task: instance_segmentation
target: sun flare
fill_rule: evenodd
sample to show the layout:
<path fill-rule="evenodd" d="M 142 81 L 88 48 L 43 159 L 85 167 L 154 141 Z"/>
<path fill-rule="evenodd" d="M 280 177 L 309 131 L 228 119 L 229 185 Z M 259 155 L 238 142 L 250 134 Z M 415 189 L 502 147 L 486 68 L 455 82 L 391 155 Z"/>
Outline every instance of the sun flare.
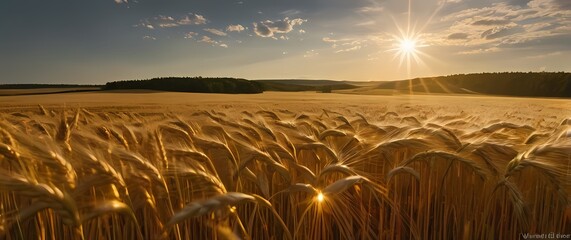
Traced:
<path fill-rule="evenodd" d="M 400 49 L 399 50 L 404 53 L 408 53 L 407 54 L 416 52 L 416 41 L 411 39 L 404 39 L 400 41 L 400 46 L 399 44 Z"/>
<path fill-rule="evenodd" d="M 412 64 L 413 60 L 416 64 L 422 64 L 422 59 L 421 61 L 420 55 L 426 55 L 419 49 L 426 47 L 427 45 L 423 43 L 420 33 L 410 34 L 402 33 L 401 31 L 401 36 L 393 35 L 393 48 L 388 50 L 394 52 L 394 58 L 392 59 L 399 58 L 399 67 L 406 63 L 407 71 L 407 77 L 410 77 Z"/>
<path fill-rule="evenodd" d="M 429 57 L 426 53 L 422 52 L 421 48 L 428 47 L 426 39 L 423 39 L 423 30 L 425 29 L 426 25 L 419 28 L 415 25 L 411 25 L 411 17 L 412 13 L 411 8 L 412 0 L 408 0 L 408 10 L 406 27 L 400 27 L 403 25 L 393 18 L 395 22 L 397 33 L 388 34 L 392 37 L 392 48 L 388 49 L 389 52 L 393 52 L 393 60 L 397 58 L 399 59 L 399 67 L 406 65 L 407 78 L 412 77 L 412 69 L 413 61 L 417 65 L 423 65 L 424 63 L 421 58 L 421 56 Z M 430 23 L 434 15 L 434 13 L 426 23 L 426 24 Z"/>
<path fill-rule="evenodd" d="M 322 194 L 321 192 L 319 193 L 318 194 L 316 198 L 318 202 L 323 202 L 324 198 L 323 192 Z"/>

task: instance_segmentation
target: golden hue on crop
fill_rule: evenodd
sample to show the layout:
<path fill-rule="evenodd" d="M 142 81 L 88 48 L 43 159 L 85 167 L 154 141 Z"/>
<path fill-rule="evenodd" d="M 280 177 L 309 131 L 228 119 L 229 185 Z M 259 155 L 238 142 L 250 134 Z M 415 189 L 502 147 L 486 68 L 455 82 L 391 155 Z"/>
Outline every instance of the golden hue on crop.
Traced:
<path fill-rule="evenodd" d="M 13 239 L 517 239 L 521 233 L 569 232 L 571 228 L 571 120 L 565 119 L 555 124 L 511 121 L 510 117 L 483 119 L 464 113 L 436 114 L 435 109 L 421 108 L 410 111 L 392 111 L 385 108 L 368 109 L 324 109 L 317 111 L 299 111 L 274 108 L 265 109 L 185 110 L 174 112 L 136 108 L 61 108 L 40 106 L 33 109 L 26 108 L 0 113 L 0 239 Z"/>

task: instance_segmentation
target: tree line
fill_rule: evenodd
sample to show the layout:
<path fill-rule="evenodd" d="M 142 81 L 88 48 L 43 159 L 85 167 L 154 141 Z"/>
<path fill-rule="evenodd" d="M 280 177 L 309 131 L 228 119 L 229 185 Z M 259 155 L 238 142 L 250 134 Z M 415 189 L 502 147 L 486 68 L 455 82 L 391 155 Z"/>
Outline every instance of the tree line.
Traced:
<path fill-rule="evenodd" d="M 546 97 L 571 97 L 571 73 L 563 72 L 497 72 L 495 73 L 486 73 L 458 74 L 440 77 L 430 78 L 424 78 L 423 80 L 437 81 L 448 85 L 466 89 L 476 92 L 485 94 L 519 96 Z M 422 80 L 420 78 L 413 80 Z"/>
<path fill-rule="evenodd" d="M 109 82 L 102 89 L 106 90 L 143 89 L 150 90 L 168 91 L 179 92 L 212 93 L 245 93 L 249 94 L 256 93 L 262 93 L 263 89 L 261 85 L 256 82 L 238 78 L 214 78 L 192 77 L 165 77 L 161 78 L 156 78 L 145 80 L 133 80 Z"/>

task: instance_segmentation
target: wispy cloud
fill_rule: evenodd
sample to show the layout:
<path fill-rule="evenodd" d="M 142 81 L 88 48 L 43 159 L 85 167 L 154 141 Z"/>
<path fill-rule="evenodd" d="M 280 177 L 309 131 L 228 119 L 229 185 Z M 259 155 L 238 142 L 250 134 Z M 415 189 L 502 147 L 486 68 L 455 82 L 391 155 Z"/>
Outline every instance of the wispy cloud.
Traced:
<path fill-rule="evenodd" d="M 205 31 L 218 36 L 227 36 L 227 33 L 223 32 L 222 30 L 210 28 L 205 28 L 204 31 Z"/>
<path fill-rule="evenodd" d="M 498 25 L 502 25 L 509 24 L 510 22 L 510 20 L 502 18 L 485 18 L 476 21 L 471 24 L 474 25 L 483 26 Z"/>
<path fill-rule="evenodd" d="M 313 50 L 309 50 L 304 53 L 303 57 L 306 58 L 314 57 L 320 54 L 316 51 L 312 49 Z"/>
<path fill-rule="evenodd" d="M 376 24 L 376 21 L 372 20 L 368 21 L 361 22 L 356 24 L 355 26 L 371 26 Z"/>
<path fill-rule="evenodd" d="M 357 9 L 356 12 L 361 13 L 376 13 L 383 12 L 384 10 L 384 8 L 379 6 L 365 6 L 367 7 L 362 7 Z"/>
<path fill-rule="evenodd" d="M 190 14 L 177 18 L 170 16 L 161 15 L 154 17 L 150 19 L 141 20 L 139 24 L 134 26 L 140 27 L 144 27 L 150 29 L 154 29 L 158 27 L 161 28 L 169 28 L 181 26 L 186 25 L 202 25 L 207 23 L 207 19 L 202 15 L 190 13 Z"/>
<path fill-rule="evenodd" d="M 339 53 L 348 52 L 355 51 L 361 49 L 361 46 L 359 45 L 354 46 L 349 48 L 342 49 L 335 51 L 335 53 Z"/>
<path fill-rule="evenodd" d="M 264 37 L 274 37 L 275 33 L 285 34 L 291 32 L 295 26 L 301 25 L 308 20 L 298 18 L 294 19 L 290 19 L 287 17 L 282 20 L 272 21 L 268 20 L 261 22 L 257 23 L 253 23 L 254 31 L 257 36 Z"/>
<path fill-rule="evenodd" d="M 194 32 L 188 32 L 187 34 L 186 32 L 184 38 L 187 39 L 191 39 L 198 35 L 198 33 Z"/>
<path fill-rule="evenodd" d="M 321 39 L 323 42 L 330 43 L 332 48 L 337 49 L 341 48 L 340 49 L 335 51 L 337 53 L 353 51 L 361 49 L 362 45 L 368 41 L 367 39 L 345 38 L 338 39 L 334 39 L 329 37 L 325 37 Z"/>
<path fill-rule="evenodd" d="M 143 36 L 143 39 L 146 40 L 156 40 L 156 38 L 155 37 L 146 35 L 147 36 Z"/>
<path fill-rule="evenodd" d="M 201 15 L 195 14 L 191 14 L 184 17 L 177 22 L 180 25 L 199 25 L 206 24 L 207 20 Z"/>
<path fill-rule="evenodd" d="M 452 40 L 463 40 L 467 39 L 469 35 L 465 33 L 452 33 L 447 36 L 447 39 Z"/>
<path fill-rule="evenodd" d="M 236 25 L 229 25 L 226 29 L 227 32 L 241 32 L 245 30 L 245 27 L 241 26 L 243 25 L 238 24 Z"/>
<path fill-rule="evenodd" d="M 116 2 L 114 3 L 121 4 L 126 3 L 124 4 L 128 3 L 128 0 L 113 0 Z"/>
<path fill-rule="evenodd" d="M 298 15 L 302 12 L 301 11 L 294 9 L 289 9 L 291 10 L 287 10 L 280 13 L 280 14 L 290 17 L 297 15 Z"/>
<path fill-rule="evenodd" d="M 219 46 L 224 48 L 228 48 L 228 45 L 219 41 L 214 40 L 211 38 L 207 36 L 202 36 L 202 38 L 197 42 L 201 42 L 210 44 L 214 46 Z"/>
<path fill-rule="evenodd" d="M 336 40 L 329 37 L 324 37 L 323 36 L 322 41 L 330 43 L 334 43 L 340 40 Z"/>
<path fill-rule="evenodd" d="M 455 3 L 459 3 L 463 1 L 464 0 L 439 0 L 438 4 L 440 5 L 445 4 Z"/>
<path fill-rule="evenodd" d="M 510 26 L 506 26 L 496 27 L 489 29 L 485 31 L 481 34 L 481 37 L 487 39 L 487 40 L 501 38 L 507 36 L 525 31 L 522 27 L 516 25 L 512 25 Z"/>
<path fill-rule="evenodd" d="M 536 40 L 558 36 L 571 36 L 571 15 L 571 2 L 566 0 L 532 0 L 525 3 L 513 4 L 506 2 L 495 3 L 479 8 L 472 8 L 450 13 L 440 19 L 440 24 L 444 25 L 449 24 L 448 28 L 431 35 L 430 41 L 437 45 L 450 45 L 467 47 L 473 50 L 458 52 L 462 54 L 478 54 L 502 51 L 506 47 L 513 48 L 524 43 L 537 42 Z"/>
<path fill-rule="evenodd" d="M 550 57 L 559 56 L 563 54 L 561 51 L 555 51 L 557 52 L 552 52 L 550 53 L 537 55 L 525 57 L 528 59 L 542 59 Z"/>
<path fill-rule="evenodd" d="M 464 51 L 459 52 L 458 54 L 463 55 L 473 55 L 477 54 L 488 53 L 499 52 L 500 50 L 500 49 L 496 47 L 493 47 L 489 48 L 482 48 L 470 50 Z"/>

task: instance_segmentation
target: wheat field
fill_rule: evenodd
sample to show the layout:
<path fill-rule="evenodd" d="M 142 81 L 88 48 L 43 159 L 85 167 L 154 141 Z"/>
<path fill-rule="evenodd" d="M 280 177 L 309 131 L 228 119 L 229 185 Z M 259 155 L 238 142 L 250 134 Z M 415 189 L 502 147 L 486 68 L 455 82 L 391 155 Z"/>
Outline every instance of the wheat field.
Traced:
<path fill-rule="evenodd" d="M 110 100 L 109 95 L 77 94 L 66 95 L 66 104 L 54 96 L 38 96 L 1 98 L 0 104 L 0 239 L 518 239 L 525 233 L 571 233 L 571 108 L 566 101 L 504 98 L 342 96 L 338 94 L 299 94 L 265 93 L 260 96 L 230 96 L 187 94 L 125 95 L 117 92 Z"/>

